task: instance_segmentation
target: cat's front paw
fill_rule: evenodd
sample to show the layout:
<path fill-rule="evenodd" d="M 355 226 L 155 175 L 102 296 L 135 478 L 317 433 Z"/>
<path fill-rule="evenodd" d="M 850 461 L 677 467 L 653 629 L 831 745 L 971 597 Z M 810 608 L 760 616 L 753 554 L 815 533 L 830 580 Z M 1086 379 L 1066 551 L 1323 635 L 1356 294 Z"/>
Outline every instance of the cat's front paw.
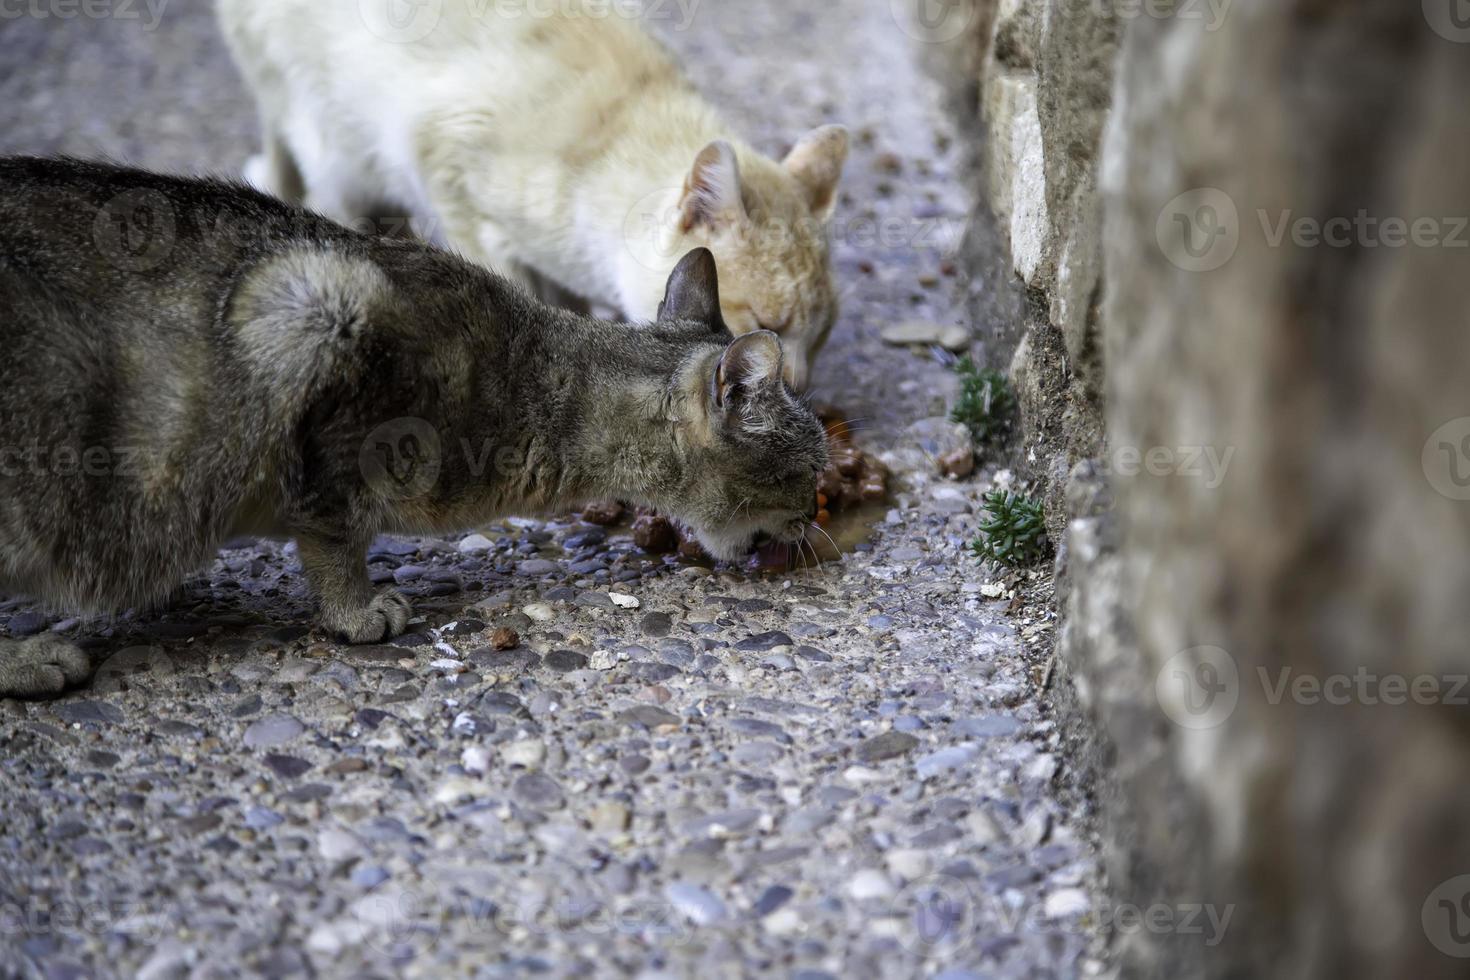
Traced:
<path fill-rule="evenodd" d="M 69 686 L 83 683 L 91 677 L 91 662 L 82 650 L 73 645 L 49 636 L 43 636 L 0 647 L 0 698 L 10 697 L 32 699 L 57 697 Z"/>
<path fill-rule="evenodd" d="M 324 625 L 344 642 L 351 644 L 365 644 L 380 643 L 402 634 L 406 631 L 411 612 L 410 604 L 405 597 L 395 590 L 387 590 L 375 596 L 368 606 L 326 618 Z"/>

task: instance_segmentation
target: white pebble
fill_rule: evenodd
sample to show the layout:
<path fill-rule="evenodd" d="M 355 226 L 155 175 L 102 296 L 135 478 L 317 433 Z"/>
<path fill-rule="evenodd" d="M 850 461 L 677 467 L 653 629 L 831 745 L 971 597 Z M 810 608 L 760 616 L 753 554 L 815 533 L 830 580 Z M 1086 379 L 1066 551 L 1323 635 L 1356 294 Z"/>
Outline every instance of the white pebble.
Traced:
<path fill-rule="evenodd" d="M 789 906 L 780 909 L 763 919 L 763 924 L 765 929 L 774 936 L 789 936 L 800 932 L 804 927 L 802 916 Z"/>
<path fill-rule="evenodd" d="M 527 769 L 538 769 L 546 755 L 546 747 L 541 741 L 533 739 L 525 739 L 508 743 L 501 748 L 500 753 L 506 764 L 520 766 Z"/>
<path fill-rule="evenodd" d="M 893 874 L 907 881 L 912 881 L 922 878 L 929 872 L 931 865 L 930 858 L 927 852 L 917 849 L 902 848 L 889 851 L 885 858 L 888 869 Z"/>
<path fill-rule="evenodd" d="M 523 607 L 522 611 L 526 616 L 534 621 L 541 622 L 550 622 L 555 619 L 555 614 L 551 607 L 544 603 L 532 603 Z"/>
<path fill-rule="evenodd" d="M 487 552 L 495 546 L 491 541 L 482 535 L 472 534 L 461 540 L 458 546 L 458 552 L 465 554 L 477 554 Z"/>
<path fill-rule="evenodd" d="M 321 856 L 329 862 L 333 862 L 359 855 L 363 849 L 356 837 L 346 831 L 334 828 L 329 828 L 322 831 L 318 839 L 318 849 Z"/>
<path fill-rule="evenodd" d="M 1089 909 L 1090 903 L 1087 893 L 1081 889 L 1064 889 L 1051 893 L 1046 897 L 1044 907 L 1047 918 L 1055 920 L 1071 918 L 1083 914 Z"/>
<path fill-rule="evenodd" d="M 626 609 L 636 609 L 640 607 L 640 601 L 634 596 L 618 593 L 609 593 L 609 597 L 616 606 Z"/>
<path fill-rule="evenodd" d="M 474 773 L 483 773 L 489 771 L 493 757 L 489 750 L 482 746 L 477 745 L 466 748 L 463 752 L 461 758 L 461 764 L 468 771 Z"/>
<path fill-rule="evenodd" d="M 436 803 L 447 805 L 458 804 L 461 800 L 474 798 L 482 794 L 483 786 L 478 782 L 462 777 L 447 779 L 436 790 L 433 798 Z"/>
<path fill-rule="evenodd" d="M 887 875 L 877 869 L 865 869 L 857 873 L 848 883 L 848 893 L 856 901 L 887 899 L 894 897 L 895 890 Z"/>

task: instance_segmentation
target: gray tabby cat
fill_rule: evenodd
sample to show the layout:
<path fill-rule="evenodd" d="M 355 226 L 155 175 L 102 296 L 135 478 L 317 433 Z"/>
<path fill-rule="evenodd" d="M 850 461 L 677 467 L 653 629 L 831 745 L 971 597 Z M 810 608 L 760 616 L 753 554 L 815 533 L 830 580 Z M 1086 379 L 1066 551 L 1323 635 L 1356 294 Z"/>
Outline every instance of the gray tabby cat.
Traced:
<path fill-rule="evenodd" d="M 764 539 L 796 540 L 814 515 L 816 476 L 827 460 L 823 427 L 781 382 L 781 344 L 768 331 L 733 339 L 721 320 L 714 261 L 707 250 L 693 252 L 674 270 L 657 323 L 637 328 L 604 323 L 539 304 L 491 273 L 429 246 L 361 235 L 240 186 L 61 160 L 0 159 L 0 587 L 91 614 L 157 604 L 235 534 L 293 536 L 324 627 L 349 643 L 377 643 L 405 631 L 411 610 L 401 594 L 373 591 L 366 573 L 366 550 L 377 534 L 461 530 L 507 514 L 550 513 L 596 499 L 619 498 L 656 508 L 687 523 L 713 555 L 735 559 Z M 49 696 L 89 675 L 87 658 L 70 644 L 43 638 L 0 642 L 0 696 Z"/>

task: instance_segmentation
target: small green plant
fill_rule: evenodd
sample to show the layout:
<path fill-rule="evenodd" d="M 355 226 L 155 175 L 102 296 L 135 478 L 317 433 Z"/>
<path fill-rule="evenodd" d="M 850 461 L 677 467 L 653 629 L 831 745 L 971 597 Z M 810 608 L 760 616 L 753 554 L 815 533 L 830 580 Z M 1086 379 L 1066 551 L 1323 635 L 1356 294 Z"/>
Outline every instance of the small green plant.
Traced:
<path fill-rule="evenodd" d="M 951 419 L 968 427 L 977 446 L 991 445 L 999 441 L 1010 426 L 1016 405 L 1008 380 L 1004 374 L 994 369 L 979 369 L 968 356 L 957 362 L 954 368 L 960 379 L 960 392 L 951 414 Z"/>
<path fill-rule="evenodd" d="M 980 536 L 971 544 L 976 557 L 1006 567 L 1017 568 L 1032 565 L 1045 557 L 1048 546 L 1042 505 L 1029 497 L 1008 491 L 996 490 L 984 494 L 984 512 L 980 525 Z"/>

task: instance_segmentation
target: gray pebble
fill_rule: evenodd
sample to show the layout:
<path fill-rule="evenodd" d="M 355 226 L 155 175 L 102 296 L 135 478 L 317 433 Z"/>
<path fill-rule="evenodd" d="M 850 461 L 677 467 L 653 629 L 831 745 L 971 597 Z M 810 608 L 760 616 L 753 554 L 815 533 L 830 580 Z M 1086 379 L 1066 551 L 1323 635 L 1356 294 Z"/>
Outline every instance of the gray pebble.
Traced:
<path fill-rule="evenodd" d="M 874 737 L 862 743 L 857 750 L 857 757 L 865 762 L 870 763 L 886 760 L 906 754 L 919 745 L 919 740 L 911 734 L 895 731 L 889 731 Z"/>
<path fill-rule="evenodd" d="M 704 887 L 681 882 L 674 882 L 665 887 L 664 894 L 675 910 L 694 924 L 700 926 L 716 925 L 725 921 L 728 915 L 724 902 Z"/>
<path fill-rule="evenodd" d="M 554 810 L 562 808 L 565 804 L 565 797 L 559 784 L 550 777 L 540 773 L 529 773 L 518 778 L 513 785 L 513 794 L 519 802 L 538 810 Z"/>
<path fill-rule="evenodd" d="M 243 741 L 247 748 L 269 748 L 283 745 L 297 738 L 305 732 L 305 726 L 293 716 L 285 714 L 273 714 L 264 717 L 251 724 L 245 732 Z"/>

